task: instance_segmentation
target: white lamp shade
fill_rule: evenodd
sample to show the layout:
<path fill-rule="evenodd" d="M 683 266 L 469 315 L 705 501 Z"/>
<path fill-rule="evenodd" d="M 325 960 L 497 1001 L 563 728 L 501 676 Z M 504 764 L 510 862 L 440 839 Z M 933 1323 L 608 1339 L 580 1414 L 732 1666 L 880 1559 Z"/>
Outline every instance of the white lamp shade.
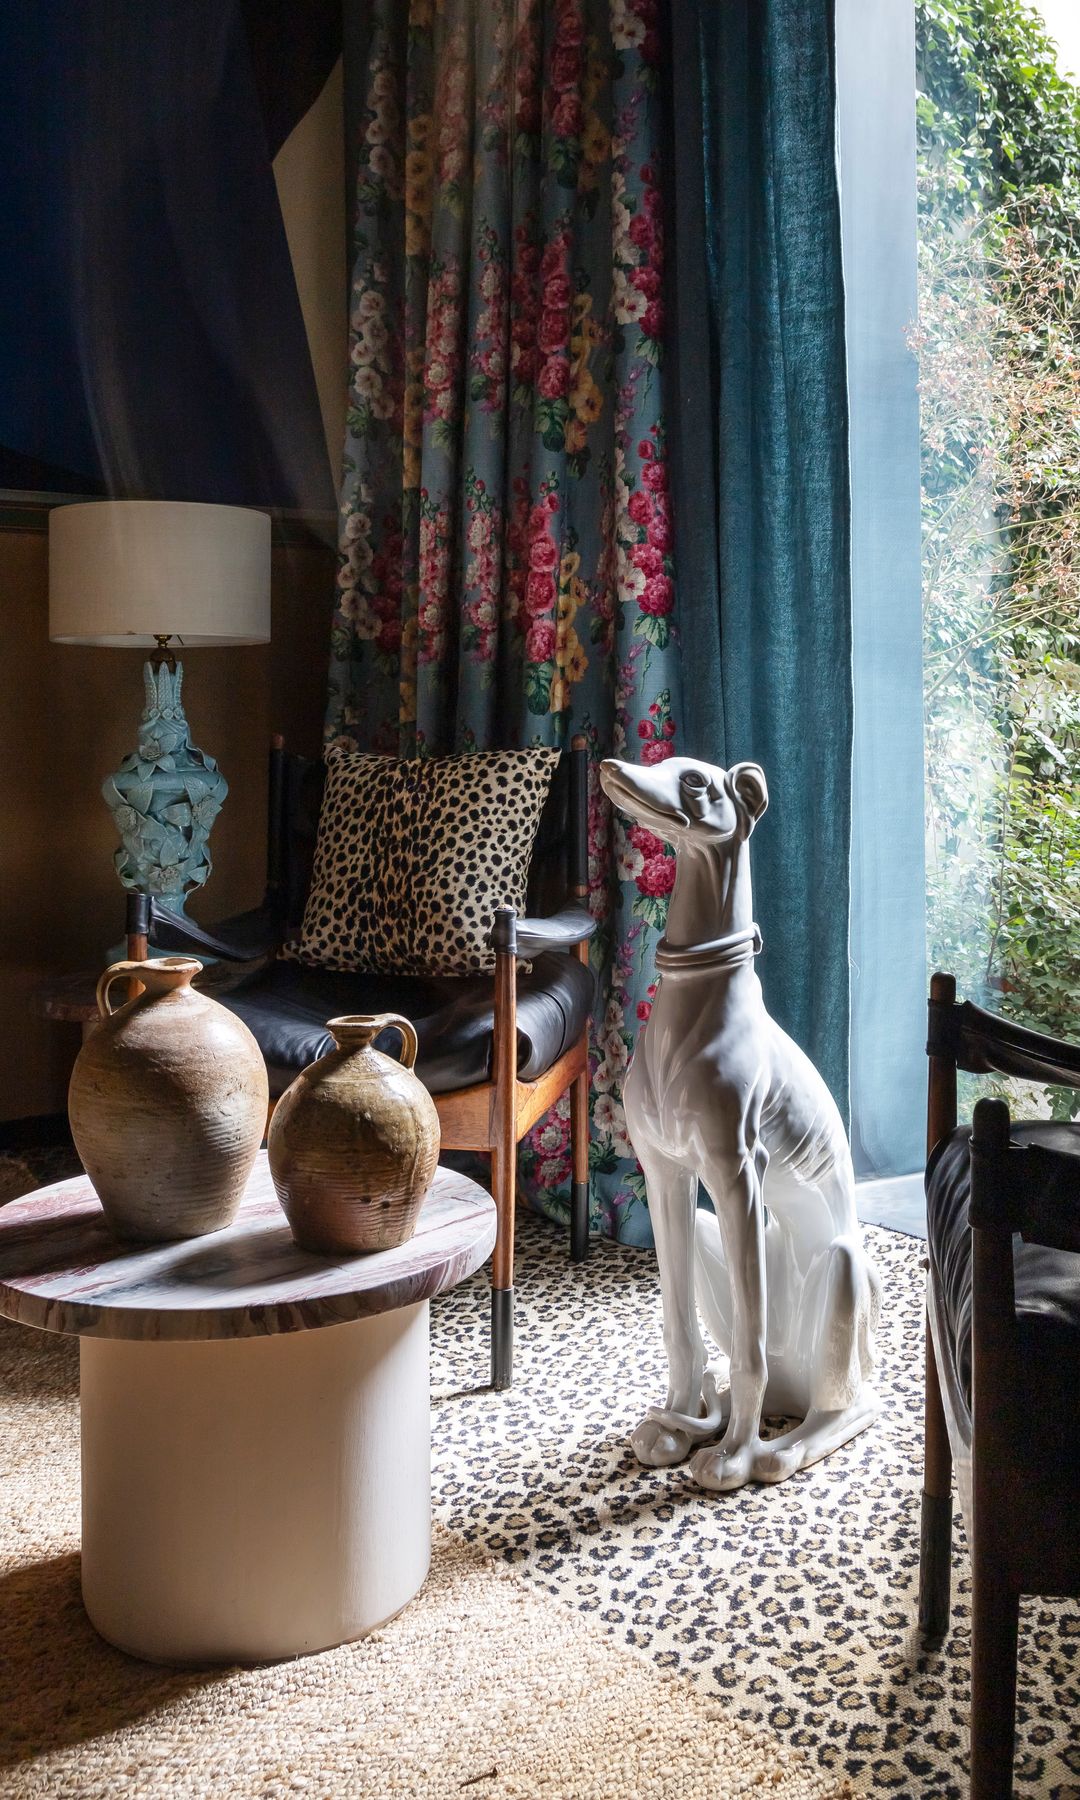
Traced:
<path fill-rule="evenodd" d="M 54 507 L 49 516 L 50 638 L 56 642 L 151 649 L 158 635 L 176 636 L 186 646 L 266 643 L 270 636 L 270 517 L 264 512 L 226 505 L 163 501 L 101 501 Z"/>

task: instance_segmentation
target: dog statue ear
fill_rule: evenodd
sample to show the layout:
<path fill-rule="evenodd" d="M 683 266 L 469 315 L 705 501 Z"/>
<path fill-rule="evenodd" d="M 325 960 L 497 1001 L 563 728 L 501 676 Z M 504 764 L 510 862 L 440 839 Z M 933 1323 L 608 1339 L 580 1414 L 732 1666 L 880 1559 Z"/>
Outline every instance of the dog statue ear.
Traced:
<path fill-rule="evenodd" d="M 727 775 L 728 785 L 748 816 L 751 831 L 768 806 L 768 791 L 764 772 L 756 763 L 744 762 L 732 766 Z"/>

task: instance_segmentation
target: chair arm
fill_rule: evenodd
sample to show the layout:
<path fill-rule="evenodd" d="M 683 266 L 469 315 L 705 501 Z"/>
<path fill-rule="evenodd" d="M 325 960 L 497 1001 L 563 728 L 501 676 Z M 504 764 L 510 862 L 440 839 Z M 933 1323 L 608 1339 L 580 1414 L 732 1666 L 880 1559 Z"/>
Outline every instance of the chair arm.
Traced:
<path fill-rule="evenodd" d="M 1022 1079 L 1080 1088 L 1080 1046 L 1044 1034 L 968 1002 L 953 1004 L 931 999 L 929 1011 L 928 1055 L 949 1060 L 968 1073 L 997 1073 Z"/>
<path fill-rule="evenodd" d="M 152 900 L 150 905 L 149 940 L 156 948 L 177 952 L 205 953 L 225 961 L 243 963 L 260 961 L 278 948 L 283 938 L 275 911 L 265 905 L 222 922 L 211 932 Z"/>
<path fill-rule="evenodd" d="M 596 922 L 585 907 L 577 902 L 570 902 L 553 915 L 541 918 L 519 918 L 516 923 L 516 953 L 519 959 L 529 960 L 547 951 L 566 950 L 591 939 L 596 933 Z"/>

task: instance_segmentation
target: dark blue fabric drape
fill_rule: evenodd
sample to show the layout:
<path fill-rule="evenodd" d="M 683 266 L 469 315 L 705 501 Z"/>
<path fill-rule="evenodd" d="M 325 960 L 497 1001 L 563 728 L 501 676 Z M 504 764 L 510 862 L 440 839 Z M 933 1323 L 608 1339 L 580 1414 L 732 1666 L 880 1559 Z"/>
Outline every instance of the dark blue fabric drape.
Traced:
<path fill-rule="evenodd" d="M 849 1033 L 848 908 L 852 721 L 848 447 L 839 197 L 836 168 L 833 6 L 825 0 L 671 0 L 670 301 L 674 314 L 673 445 L 677 583 L 686 661 L 686 749 L 723 764 L 751 758 L 764 766 L 771 806 L 754 839 L 755 902 L 765 947 L 759 966 L 769 1010 L 814 1059 L 846 1113 Z"/>
<path fill-rule="evenodd" d="M 0 243 L 0 487 L 330 510 L 334 491 L 310 355 L 270 155 L 313 97 L 337 51 L 329 0 L 307 0 L 307 48 L 293 43 L 288 59 L 284 0 L 259 5 L 230 0 L 38 0 L 36 5 L 0 5 Z"/>

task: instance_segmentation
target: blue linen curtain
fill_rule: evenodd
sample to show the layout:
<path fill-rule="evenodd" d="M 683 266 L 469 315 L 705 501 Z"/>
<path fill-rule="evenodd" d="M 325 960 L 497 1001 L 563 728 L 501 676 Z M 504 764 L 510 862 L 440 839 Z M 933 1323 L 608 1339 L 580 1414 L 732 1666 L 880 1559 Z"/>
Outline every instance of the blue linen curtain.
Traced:
<path fill-rule="evenodd" d="M 923 652 L 918 365 L 910 334 L 918 312 L 916 203 L 915 14 L 909 0 L 879 0 L 871 10 L 860 0 L 837 0 L 838 111 L 847 321 L 852 487 L 852 599 L 855 708 L 852 793 L 851 944 L 851 1136 L 856 1175 L 896 1176 L 922 1168 L 925 1153 L 926 891 L 924 840 Z"/>
<path fill-rule="evenodd" d="M 659 0 L 376 0 L 345 15 L 346 113 L 354 180 L 348 427 L 341 504 L 341 567 L 331 658 L 327 740 L 409 756 L 528 744 L 564 745 L 579 731 L 590 742 L 589 899 L 600 926 L 593 954 L 600 985 L 593 1030 L 591 1152 L 593 1224 L 627 1242 L 651 1240 L 642 1180 L 626 1136 L 620 1091 L 637 1031 L 651 1004 L 654 947 L 673 882 L 674 856 L 653 834 L 614 819 L 594 777 L 598 759 L 612 753 L 652 763 L 670 756 L 681 738 L 680 668 L 675 631 L 671 507 L 663 397 L 665 340 Z M 543 1210 L 565 1218 L 570 1174 L 568 1105 L 564 1099 L 527 1141 L 523 1163 L 526 1192 Z"/>
<path fill-rule="evenodd" d="M 671 133 L 668 174 L 672 459 L 679 613 L 685 642 L 693 645 L 693 679 L 686 683 L 686 749 L 724 764 L 752 758 L 764 766 L 771 808 L 754 838 L 754 901 L 765 944 L 759 967 L 770 1011 L 814 1059 L 846 1114 L 849 1028 L 848 914 L 852 721 L 848 455 L 843 278 L 834 125 L 835 79 L 832 4 L 808 0 L 671 0 Z"/>

